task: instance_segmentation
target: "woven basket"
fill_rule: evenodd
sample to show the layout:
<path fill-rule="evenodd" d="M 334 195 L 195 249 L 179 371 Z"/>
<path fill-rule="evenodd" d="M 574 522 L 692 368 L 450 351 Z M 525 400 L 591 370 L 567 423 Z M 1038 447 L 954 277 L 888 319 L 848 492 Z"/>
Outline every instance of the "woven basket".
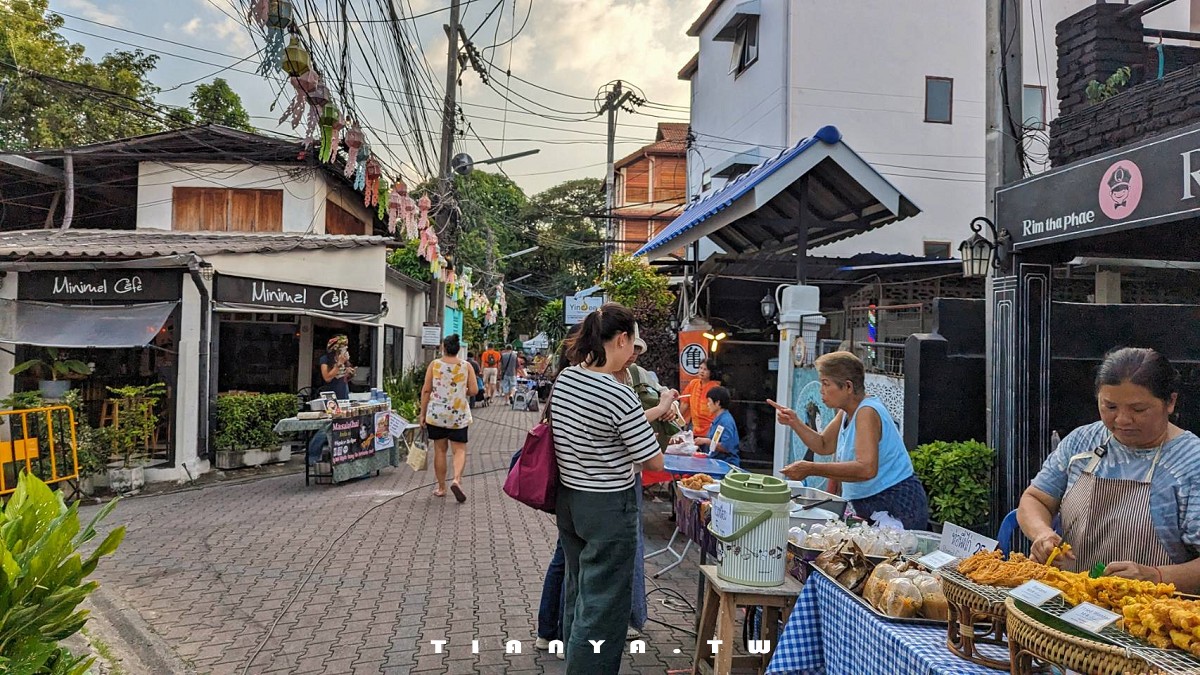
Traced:
<path fill-rule="evenodd" d="M 947 648 L 956 655 L 978 665 L 999 670 L 1007 671 L 1011 668 L 1009 660 L 990 658 L 977 649 L 976 644 L 984 644 L 1007 648 L 1008 644 L 1005 636 L 1006 616 L 1005 606 L 1003 602 L 985 597 L 976 591 L 961 584 L 951 576 L 944 574 L 941 581 L 943 592 L 947 600 L 949 612 L 947 634 Z"/>
<path fill-rule="evenodd" d="M 1007 613 L 1007 628 L 1013 675 L 1024 675 L 1047 672 L 1050 665 L 1093 675 L 1152 675 L 1162 672 L 1144 661 L 1129 655 L 1125 649 L 1067 634 L 1040 622 L 1020 610 L 1011 598 L 1005 602 Z"/>

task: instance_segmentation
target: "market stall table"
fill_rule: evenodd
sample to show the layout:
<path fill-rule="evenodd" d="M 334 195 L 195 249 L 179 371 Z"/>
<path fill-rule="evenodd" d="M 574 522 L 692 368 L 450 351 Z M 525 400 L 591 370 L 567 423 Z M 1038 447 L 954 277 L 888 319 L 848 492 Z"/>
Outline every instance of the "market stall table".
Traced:
<path fill-rule="evenodd" d="M 413 434 L 419 427 L 396 417 L 400 424 L 395 424 L 389 417 L 387 422 L 381 422 L 381 414 L 390 412 L 384 406 L 372 405 L 353 410 L 349 416 L 306 418 L 291 417 L 279 421 L 273 429 L 277 434 L 300 432 L 310 436 L 318 432 L 324 432 L 330 443 L 330 457 L 313 464 L 306 453 L 306 486 L 313 478 L 319 483 L 325 481 L 336 483 L 363 477 L 389 466 L 396 467 L 402 462 L 401 446 L 411 444 Z M 386 438 L 382 443 L 377 436 L 382 423 L 388 423 Z"/>
<path fill-rule="evenodd" d="M 696 528 L 699 521 L 698 515 L 687 524 L 682 521 L 693 514 L 681 514 L 679 508 L 681 496 L 672 481 L 670 487 L 672 495 L 672 514 L 676 520 L 676 527 L 667 545 L 664 548 L 645 554 L 644 561 L 665 553 L 673 556 L 673 561 L 653 575 L 655 578 L 679 565 L 686 555 L 693 541 L 700 542 L 703 535 L 694 529 L 690 534 L 682 528 Z M 735 469 L 726 462 L 709 458 L 686 455 L 673 455 L 669 454 L 664 457 L 664 471 L 668 473 L 675 479 L 692 474 L 705 473 L 719 480 Z M 685 538 L 685 547 L 680 552 L 673 548 L 677 537 L 682 534 Z M 706 551 L 702 543 L 702 565 L 706 560 Z M 715 552 L 715 543 L 712 547 L 707 553 Z"/>
<path fill-rule="evenodd" d="M 833 582 L 819 574 L 812 574 L 798 598 L 767 671 L 770 675 L 812 675 L 828 673 L 857 673 L 863 675 L 903 673 L 907 675 L 984 675 L 998 672 L 956 657 L 946 648 L 946 628 L 889 622 L 876 616 Z M 1007 657 L 1007 650 L 991 647 L 997 657 Z"/>

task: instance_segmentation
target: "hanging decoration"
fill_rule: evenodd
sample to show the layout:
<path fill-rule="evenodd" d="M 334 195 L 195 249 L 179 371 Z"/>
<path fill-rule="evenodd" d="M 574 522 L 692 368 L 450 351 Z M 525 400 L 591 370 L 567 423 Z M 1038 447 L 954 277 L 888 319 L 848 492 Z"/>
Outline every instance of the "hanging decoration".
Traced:
<path fill-rule="evenodd" d="M 396 182 L 392 185 L 387 204 L 387 224 L 388 232 L 392 234 L 396 234 L 398 223 L 404 218 L 404 214 L 407 206 L 405 202 L 408 198 L 407 187 L 402 178 L 397 177 Z"/>
<path fill-rule="evenodd" d="M 389 182 L 386 178 L 381 177 L 378 179 L 377 196 L 377 216 L 379 220 L 387 222 L 389 213 L 391 186 Z"/>
<path fill-rule="evenodd" d="M 362 188 L 364 196 L 364 206 L 377 206 L 379 201 L 379 183 L 382 172 L 379 162 L 375 157 L 371 156 L 366 160 L 365 173 L 365 182 Z"/>
<path fill-rule="evenodd" d="M 316 71 L 310 69 L 301 75 L 289 77 L 289 81 L 294 89 L 293 99 L 278 121 L 282 124 L 290 115 L 291 119 L 291 126 L 294 130 L 299 124 L 308 106 L 308 98 L 310 94 L 320 83 L 320 76 Z"/>
<path fill-rule="evenodd" d="M 372 152 L 369 144 L 365 140 L 358 154 L 358 163 L 354 173 L 354 181 L 353 186 L 355 190 L 364 191 L 366 188 L 366 170 L 367 164 L 370 160 Z"/>
<path fill-rule="evenodd" d="M 279 67 L 283 58 L 285 32 L 294 25 L 294 6 L 291 0 L 254 0 L 251 10 L 250 18 L 266 29 L 266 43 L 263 49 L 263 59 L 259 69 L 259 73 L 266 76 Z M 267 7 L 263 12 L 263 5 Z"/>
<path fill-rule="evenodd" d="M 318 74 L 318 83 L 308 95 L 308 116 L 306 126 L 306 148 L 311 147 L 315 141 L 315 134 L 320 125 L 320 118 L 325 106 L 330 103 L 330 95 L 322 77 Z"/>
<path fill-rule="evenodd" d="M 321 132 L 321 144 L 319 152 L 319 160 L 323 163 L 329 163 L 336 152 L 337 144 L 337 138 L 339 134 L 341 121 L 341 114 L 335 104 L 328 102 L 322 108 L 318 121 Z"/>
<path fill-rule="evenodd" d="M 427 194 L 423 194 L 417 203 L 418 207 L 417 230 L 418 236 L 429 228 L 429 212 L 432 206 L 431 201 Z"/>
<path fill-rule="evenodd" d="M 347 146 L 347 153 L 346 166 L 344 172 L 344 177 L 349 178 L 355 176 L 358 160 L 358 156 L 365 142 L 365 136 L 357 121 L 351 119 L 349 122 L 350 129 L 345 134 L 345 142 Z"/>

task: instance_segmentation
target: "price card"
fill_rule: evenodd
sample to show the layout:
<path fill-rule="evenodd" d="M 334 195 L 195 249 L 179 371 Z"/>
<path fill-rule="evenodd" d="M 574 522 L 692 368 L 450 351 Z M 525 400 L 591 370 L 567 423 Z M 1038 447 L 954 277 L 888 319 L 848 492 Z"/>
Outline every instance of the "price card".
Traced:
<path fill-rule="evenodd" d="M 1121 616 L 1090 603 L 1084 602 L 1064 613 L 1061 618 L 1065 621 L 1077 627 L 1091 632 L 1098 633 L 1104 628 L 1118 620 Z"/>
<path fill-rule="evenodd" d="M 951 523 L 944 523 L 939 550 L 961 558 L 969 557 L 980 552 L 992 551 L 997 547 L 998 541 L 976 533 Z"/>
<path fill-rule="evenodd" d="M 1031 605 L 1039 607 L 1051 599 L 1059 595 L 1061 591 L 1035 580 L 1031 580 L 1011 590 L 1009 593 L 1012 597 L 1019 599 Z"/>
<path fill-rule="evenodd" d="M 722 536 L 728 537 L 732 535 L 734 531 L 733 504 L 723 499 L 717 498 L 712 501 L 711 514 L 711 522 L 713 531 Z"/>
<path fill-rule="evenodd" d="M 395 413 L 391 413 L 389 419 L 389 431 L 391 435 L 398 438 L 403 436 L 405 429 L 405 420 L 399 415 Z"/>
<path fill-rule="evenodd" d="M 941 551 L 936 551 L 918 559 L 918 563 L 930 570 L 935 570 L 957 559 L 955 555 Z"/>

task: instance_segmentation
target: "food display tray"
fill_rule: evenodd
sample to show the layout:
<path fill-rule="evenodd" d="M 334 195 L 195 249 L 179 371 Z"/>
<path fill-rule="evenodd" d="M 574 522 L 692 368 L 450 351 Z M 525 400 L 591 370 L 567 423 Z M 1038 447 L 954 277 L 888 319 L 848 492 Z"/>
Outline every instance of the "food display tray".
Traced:
<path fill-rule="evenodd" d="M 913 625 L 931 626 L 947 628 L 947 621 L 916 617 L 910 618 L 892 617 L 880 611 L 863 597 L 851 591 L 817 566 L 809 563 L 812 572 L 820 574 L 833 583 L 838 589 L 847 594 L 881 620 L 893 623 Z"/>

